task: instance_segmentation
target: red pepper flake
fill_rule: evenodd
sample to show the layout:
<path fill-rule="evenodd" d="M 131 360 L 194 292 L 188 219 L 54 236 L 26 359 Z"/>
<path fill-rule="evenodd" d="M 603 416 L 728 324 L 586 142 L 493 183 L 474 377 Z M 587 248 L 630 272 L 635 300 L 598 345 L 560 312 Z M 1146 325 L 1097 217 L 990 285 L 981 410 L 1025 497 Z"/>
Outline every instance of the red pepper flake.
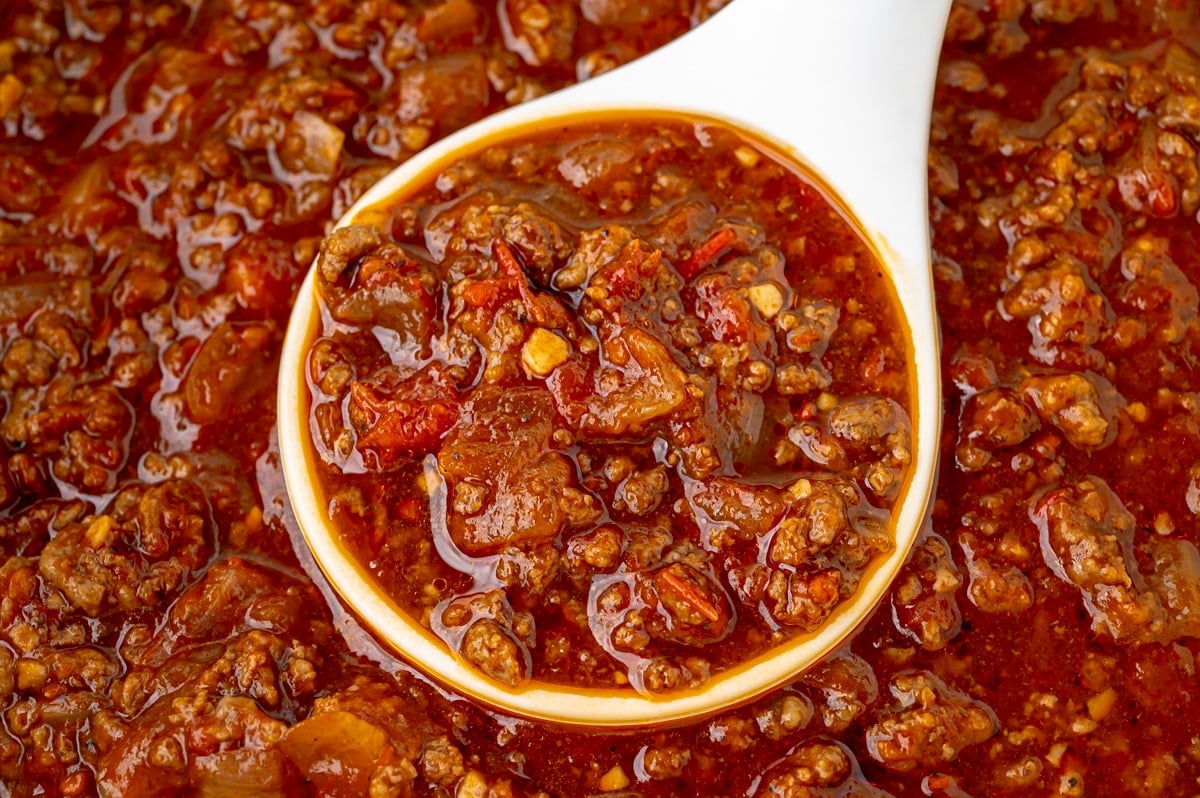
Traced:
<path fill-rule="evenodd" d="M 482 308 L 493 311 L 502 303 L 512 298 L 517 292 L 516 281 L 506 277 L 499 277 L 474 280 L 464 280 L 461 285 L 461 297 L 465 305 L 472 308 Z"/>
<path fill-rule="evenodd" d="M 690 256 L 682 263 L 679 270 L 684 279 L 688 280 L 706 268 L 721 255 L 723 251 L 737 242 L 737 233 L 731 227 L 725 227 L 716 231 L 692 252 Z"/>
<path fill-rule="evenodd" d="M 493 254 L 497 261 L 503 274 L 514 279 L 524 305 L 531 320 L 538 324 L 544 324 L 547 320 L 545 312 L 540 306 L 523 269 L 510 245 L 502 239 L 495 239 L 493 243 Z"/>
<path fill-rule="evenodd" d="M 694 610 L 712 623 L 718 622 L 721 618 L 720 610 L 705 596 L 692 585 L 668 569 L 664 569 L 656 576 L 662 587 L 668 588 L 681 601 L 687 604 Z"/>

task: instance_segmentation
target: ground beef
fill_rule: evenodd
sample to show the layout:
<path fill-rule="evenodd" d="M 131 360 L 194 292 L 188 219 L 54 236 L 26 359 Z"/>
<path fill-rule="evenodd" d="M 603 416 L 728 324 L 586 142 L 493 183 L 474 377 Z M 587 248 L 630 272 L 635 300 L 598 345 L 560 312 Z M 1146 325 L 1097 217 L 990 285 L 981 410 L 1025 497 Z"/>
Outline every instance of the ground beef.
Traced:
<path fill-rule="evenodd" d="M 997 719 L 989 708 L 948 687 L 930 673 L 908 672 L 895 675 L 889 686 L 894 699 L 899 703 L 883 711 L 878 718 L 867 730 L 867 744 L 872 756 L 889 768 L 905 772 L 921 765 L 928 767 L 953 760 L 962 748 L 988 739 L 998 731 Z"/>
<path fill-rule="evenodd" d="M 1197 213 L 1200 59 L 1196 2 L 958 1 L 951 11 L 931 129 L 930 198 L 942 338 L 947 431 L 932 523 L 947 551 L 924 551 L 897 588 L 929 610 L 899 623 L 894 592 L 856 637 L 782 691 L 714 718 L 639 732 L 585 732 L 502 717 L 445 695 L 390 658 L 318 587 L 319 575 L 289 517 L 274 446 L 273 358 L 303 272 L 316 258 L 326 227 L 393 165 L 463 120 L 624 64 L 713 14 L 721 0 L 507 3 L 509 31 L 489 1 L 70 3 L 10 0 L 0 13 L 0 791 L 16 796 L 193 793 L 507 796 L 800 794 L 1185 796 L 1196 789 L 1197 519 L 1200 516 Z M 811 294 L 772 314 L 772 289 L 742 283 L 740 271 L 710 290 L 709 307 L 749 307 L 770 323 L 786 362 L 765 377 L 781 395 L 817 398 L 838 377 L 825 356 L 853 322 Z M 624 533 L 572 530 L 560 567 L 583 578 L 612 573 L 625 556 L 652 564 L 674 550 L 667 495 Z M 717 433 L 751 446 L 741 432 L 765 376 L 752 368 L 754 337 L 724 342 L 716 361 L 740 380 L 738 412 L 723 420 L 694 416 L 680 427 L 689 477 L 712 487 L 726 474 L 706 446 Z M 584 237 L 566 266 L 550 276 L 559 291 L 582 290 L 631 241 L 620 224 Z M 710 209 L 680 203 L 687 175 L 661 175 L 662 214 L 674 234 L 704 229 L 716 221 Z M 508 232 L 525 255 L 554 251 L 557 234 L 528 216 Z M 514 313 L 496 321 L 488 346 L 515 347 L 494 365 L 524 373 Z M 963 619 L 927 649 L 920 624 L 953 596 Z M 449 345 L 454 363 L 467 368 L 492 321 L 462 332 Z M 699 493 L 682 498 L 726 545 L 740 545 L 710 508 L 698 512 Z M 603 462 L 577 474 L 605 495 L 642 468 L 602 485 Z M 358 376 L 331 362 L 323 383 L 336 395 Z M 448 243 L 459 277 L 487 258 Z M 694 349 L 706 333 L 681 325 L 670 340 Z M 781 465 L 805 461 L 797 443 L 771 450 Z M 765 574 L 745 573 L 739 590 L 762 596 Z M 274 329 L 260 349 L 229 332 Z M 938 570 L 958 570 L 953 594 L 935 589 Z M 200 374 L 230 355 L 231 380 Z M 608 173 L 577 170 L 615 196 Z M 986 737 L 985 703 L 1000 721 L 1001 733 Z M 374 510 L 369 497 L 346 497 L 363 518 Z M 846 439 L 812 433 L 800 437 L 845 446 Z M 1143 609 L 1162 626 L 1130 624 Z"/>

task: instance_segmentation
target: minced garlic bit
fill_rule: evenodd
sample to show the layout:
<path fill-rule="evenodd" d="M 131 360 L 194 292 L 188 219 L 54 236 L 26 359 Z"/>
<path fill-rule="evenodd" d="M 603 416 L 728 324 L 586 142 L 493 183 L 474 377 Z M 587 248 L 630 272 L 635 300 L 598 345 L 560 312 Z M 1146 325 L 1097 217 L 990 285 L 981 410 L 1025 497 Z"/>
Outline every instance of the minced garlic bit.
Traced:
<path fill-rule="evenodd" d="M 1109 715 L 1115 705 L 1118 696 L 1115 690 L 1110 687 L 1090 698 L 1087 702 L 1087 708 L 1090 718 L 1095 721 L 1100 721 Z"/>
<path fill-rule="evenodd" d="M 0 117 L 6 116 L 17 104 L 21 99 L 25 91 L 25 85 L 16 75 L 9 73 L 0 78 Z"/>
<path fill-rule="evenodd" d="M 606 792 L 626 789 L 630 784 L 630 780 L 620 765 L 615 765 L 600 778 L 600 789 Z"/>
<path fill-rule="evenodd" d="M 1066 743 L 1059 742 L 1052 745 L 1046 754 L 1045 759 L 1053 766 L 1058 767 L 1062 760 L 1063 756 L 1066 752 L 1068 747 Z"/>
<path fill-rule="evenodd" d="M 751 285 L 748 290 L 749 299 L 764 319 L 769 320 L 775 317 L 783 307 L 784 297 L 778 286 L 770 282 Z"/>
<path fill-rule="evenodd" d="M 88 545 L 93 549 L 99 549 L 107 542 L 116 524 L 113 518 L 107 515 L 99 515 L 91 523 L 88 528 L 85 535 Z"/>
<path fill-rule="evenodd" d="M 789 493 L 797 500 L 807 499 L 812 493 L 812 484 L 810 480 L 805 478 L 801 478 L 792 484 L 789 489 Z"/>
<path fill-rule="evenodd" d="M 759 163 L 761 156 L 756 150 L 748 146 L 745 145 L 737 147 L 734 151 L 734 156 L 741 165 L 746 168 L 752 168 Z"/>
<path fill-rule="evenodd" d="M 529 376 L 546 377 L 558 366 L 567 360 L 570 353 L 569 343 L 563 338 L 555 333 L 542 328 L 535 328 L 521 349 L 521 361 Z"/>
<path fill-rule="evenodd" d="M 459 782 L 455 794 L 456 798 L 484 798 L 488 792 L 488 783 L 484 776 L 477 770 L 469 770 L 462 778 Z"/>

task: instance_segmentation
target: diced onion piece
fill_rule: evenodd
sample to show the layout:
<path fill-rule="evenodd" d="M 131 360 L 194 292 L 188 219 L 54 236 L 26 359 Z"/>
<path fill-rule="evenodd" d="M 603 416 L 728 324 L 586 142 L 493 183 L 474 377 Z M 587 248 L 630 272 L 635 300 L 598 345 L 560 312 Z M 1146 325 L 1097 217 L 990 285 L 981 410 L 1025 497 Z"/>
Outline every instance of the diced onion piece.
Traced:
<path fill-rule="evenodd" d="M 335 779 L 346 788 L 345 794 L 366 794 L 371 776 L 380 762 L 393 753 L 384 730 L 346 711 L 329 711 L 314 714 L 292 727 L 280 742 L 279 747 L 305 778 L 319 787 L 332 785 Z"/>
<path fill-rule="evenodd" d="M 198 794 L 207 798 L 234 798 L 238 796 L 253 795 L 263 798 L 281 798 L 288 794 L 285 782 L 285 758 L 278 750 L 245 748 L 196 757 L 192 765 L 192 776 L 198 789 Z"/>
<path fill-rule="evenodd" d="M 292 120 L 295 132 L 303 138 L 305 145 L 303 160 L 304 167 L 315 176 L 324 179 L 330 179 L 336 175 L 339 160 L 345 137 L 344 132 L 318 115 L 308 111 L 297 111 Z"/>

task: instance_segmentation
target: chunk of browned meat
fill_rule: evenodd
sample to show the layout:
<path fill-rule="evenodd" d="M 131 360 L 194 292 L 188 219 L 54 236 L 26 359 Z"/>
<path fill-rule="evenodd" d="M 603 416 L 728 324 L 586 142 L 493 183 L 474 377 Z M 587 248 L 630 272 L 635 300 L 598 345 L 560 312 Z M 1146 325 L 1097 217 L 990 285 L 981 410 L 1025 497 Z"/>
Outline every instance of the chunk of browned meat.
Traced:
<path fill-rule="evenodd" d="M 875 396 L 859 396 L 833 401 L 828 408 L 810 414 L 789 430 L 788 439 L 799 448 L 809 460 L 832 471 L 843 472 L 858 478 L 865 487 L 877 495 L 890 499 L 896 498 L 912 458 L 910 419 L 902 407 L 892 399 Z"/>
<path fill-rule="evenodd" d="M 853 754 L 845 745 L 835 741 L 817 738 L 800 743 L 781 761 L 771 766 L 766 772 L 752 795 L 776 798 L 812 798 L 829 795 L 855 796 L 859 798 L 875 798 L 884 794 L 872 788 L 862 776 Z"/>
<path fill-rule="evenodd" d="M 356 325 L 380 325 L 400 334 L 400 343 L 418 352 L 427 344 L 437 301 L 427 286 L 437 283 L 427 265 L 418 262 L 396 244 L 380 242 L 379 234 L 370 227 L 352 225 L 334 231 L 323 243 L 315 265 L 317 290 L 335 320 Z"/>
<path fill-rule="evenodd" d="M 585 311 L 592 305 L 617 318 L 626 318 L 647 312 L 652 307 L 643 307 L 648 303 L 657 303 L 660 296 L 677 296 L 682 283 L 680 276 L 664 259 L 662 252 L 639 239 L 631 238 L 629 232 L 623 228 L 608 226 L 582 235 L 578 249 L 555 281 L 559 286 L 585 283 L 585 297 L 580 308 Z"/>
<path fill-rule="evenodd" d="M 729 477 L 714 477 L 703 482 L 689 482 L 685 493 L 689 501 L 698 511 L 698 521 L 704 521 L 706 526 L 728 530 L 729 534 L 739 539 L 752 539 L 770 532 L 780 520 L 788 508 L 785 491 L 771 485 L 760 485 Z"/>
<path fill-rule="evenodd" d="M 116 489 L 119 473 L 126 466 L 134 413 L 128 403 L 113 386 L 82 382 L 71 376 L 62 375 L 53 379 L 42 389 L 19 389 L 12 394 L 0 425 L 0 437 L 33 465 L 31 458 L 48 458 L 55 477 L 87 493 L 100 495 Z"/>
<path fill-rule="evenodd" d="M 801 682 L 807 689 L 818 694 L 817 702 L 823 723 L 831 732 L 840 733 L 850 726 L 877 699 L 879 687 L 874 671 L 866 660 L 844 647 L 815 665 L 803 675 Z"/>
<path fill-rule="evenodd" d="M 984 704 L 948 687 L 935 674 L 919 671 L 897 673 L 888 687 L 897 703 L 881 712 L 877 720 L 868 727 L 866 736 L 867 748 L 871 756 L 891 770 L 905 772 L 919 767 L 932 768 L 954 760 L 962 749 L 989 739 L 997 732 L 999 725 L 993 711 Z"/>
<path fill-rule="evenodd" d="M 580 233 L 574 250 L 567 262 L 559 272 L 554 275 L 553 284 L 556 288 L 567 290 L 579 288 L 589 283 L 599 271 L 617 260 L 627 245 L 634 241 L 633 233 L 624 227 L 613 225 L 606 225 L 590 230 L 585 230 Z M 639 241 L 636 246 L 640 250 L 644 248 Z"/>
<path fill-rule="evenodd" d="M 1147 580 L 1168 610 L 1170 619 L 1169 630 L 1166 637 L 1173 640 L 1182 637 L 1200 637 L 1200 551 L 1191 541 L 1175 539 L 1151 540 L 1150 547 L 1153 557 L 1153 572 L 1148 575 Z"/>
<path fill-rule="evenodd" d="M 841 572 L 835 569 L 826 569 L 811 574 L 794 571 L 777 570 L 772 573 L 766 589 L 771 616 L 779 623 L 805 631 L 815 630 L 827 619 L 842 598 L 843 578 Z"/>
<path fill-rule="evenodd" d="M 1105 296 L 1096 287 L 1084 262 L 1064 256 L 1045 265 L 1025 271 L 1000 300 L 1000 309 L 1010 317 L 1029 320 L 1029 327 L 1032 337 L 1028 351 L 1037 360 L 1050 366 L 1097 367 L 1103 359 L 1094 348 L 1111 322 L 1112 312 Z"/>
<path fill-rule="evenodd" d="M 829 412 L 829 429 L 839 438 L 852 444 L 865 445 L 879 442 L 892 435 L 906 432 L 909 425 L 906 413 L 894 400 L 878 397 L 863 397 L 836 404 Z"/>
<path fill-rule="evenodd" d="M 103 514 L 93 515 L 66 524 L 44 548 L 39 563 L 39 574 L 50 584 L 62 591 L 72 606 L 83 613 L 95 617 L 110 609 L 129 611 L 158 605 L 174 596 L 190 576 L 207 563 L 214 546 L 213 524 L 207 499 L 195 485 L 187 482 L 167 482 L 152 487 L 132 486 L 120 492 Z"/>
<path fill-rule="evenodd" d="M 957 603 L 956 592 L 961 583 L 961 577 L 945 540 L 936 534 L 928 533 L 914 548 L 907 562 L 895 580 L 891 596 L 893 616 L 899 629 L 927 649 L 934 650 L 940 649 L 959 632 L 961 625 L 961 611 Z"/>
<path fill-rule="evenodd" d="M 489 590 L 481 593 L 456 597 L 432 615 L 431 624 L 434 630 L 448 645 L 482 673 L 506 685 L 515 686 L 532 674 L 532 659 L 530 649 L 535 637 L 533 617 L 529 613 L 515 611 L 504 592 L 500 590 Z"/>
<path fill-rule="evenodd" d="M 574 575 L 589 575 L 593 572 L 605 572 L 614 569 L 620 560 L 623 549 L 624 536 L 619 527 L 612 524 L 606 524 L 593 530 L 573 536 L 567 543 L 565 558 L 566 565 Z"/>
<path fill-rule="evenodd" d="M 790 506 L 786 517 L 780 522 L 771 543 L 770 554 L 772 561 L 778 564 L 798 566 L 806 562 L 814 555 L 826 549 L 850 531 L 851 523 L 845 499 L 831 483 L 819 480 L 799 480 L 787 493 Z"/>
<path fill-rule="evenodd" d="M 648 619 L 648 630 L 657 637 L 688 645 L 697 646 L 723 639 L 732 628 L 734 620 L 730 599 L 724 589 L 712 576 L 683 563 L 673 563 L 658 570 L 640 584 L 640 588 L 651 607 L 656 606 L 662 608 Z"/>
<path fill-rule="evenodd" d="M 312 604 L 321 601 L 313 586 L 284 572 L 235 558 L 215 563 L 200 580 L 175 601 L 155 635 L 147 642 L 136 628 L 122 646 L 130 665 L 112 694 L 115 706 L 93 715 L 95 754 L 92 760 L 101 794 L 145 796 L 184 792 L 192 784 L 211 794 L 296 795 L 315 785 L 326 795 L 361 795 L 387 787 L 386 795 L 403 795 L 414 778 L 422 739 L 430 735 L 424 705 L 389 679 L 345 676 L 338 656 L 324 657 L 333 638 L 330 624 L 312 615 Z"/>
<path fill-rule="evenodd" d="M 1108 445 L 1115 439 L 1117 432 L 1116 413 L 1117 405 L 1124 404 L 1109 381 L 1090 372 L 1085 374 L 1072 373 L 1029 377 L 1022 382 L 1021 388 L 1030 398 L 1045 421 L 1061 431 L 1069 444 L 1082 449 L 1097 449 Z"/>
<path fill-rule="evenodd" d="M 578 19 L 573 3 L 566 0 L 502 0 L 498 5 L 502 32 L 505 46 L 518 55 L 529 65 L 538 66 L 564 62 L 571 58 Z"/>
<path fill-rule="evenodd" d="M 1145 641 L 1158 639 L 1167 631 L 1168 617 L 1159 597 L 1148 590 L 1134 560 L 1132 548 L 1136 521 L 1131 513 L 1102 479 L 1092 476 L 1071 485 L 1051 490 L 1033 502 L 1029 515 L 1039 529 L 1046 564 L 1059 577 L 1077 587 L 1092 618 L 1093 628 L 1106 632 L 1118 641 Z"/>
<path fill-rule="evenodd" d="M 511 686 L 517 684 L 525 678 L 530 667 L 519 645 L 494 621 L 486 619 L 474 622 L 464 636 L 459 650 L 463 657 L 480 671 L 498 681 Z"/>
<path fill-rule="evenodd" d="M 250 792 L 270 798 L 283 798 L 304 783 L 286 767 L 286 760 L 274 747 L 286 728 L 286 724 L 268 715 L 252 699 L 242 696 L 211 696 L 172 684 L 182 693 L 173 700 L 161 700 L 139 716 L 131 728 L 123 729 L 116 740 L 102 739 L 95 772 L 100 794 L 150 798 L 161 795 L 185 793 L 190 788 L 213 794 L 243 794 Z M 115 724 L 108 712 L 104 728 L 112 728 Z"/>
<path fill-rule="evenodd" d="M 322 599 L 314 586 L 295 582 L 286 574 L 237 557 L 216 561 L 171 604 L 152 637 L 138 645 L 126 644 L 122 653 L 136 668 L 157 669 L 172 657 L 208 640 L 231 639 L 252 630 L 264 631 L 287 639 L 309 640 L 324 645 L 333 631 L 327 621 L 311 617 L 311 606 Z"/>
<path fill-rule="evenodd" d="M 1040 421 L 1033 409 L 1020 394 L 1010 388 L 1001 386 L 987 389 L 972 395 L 964 401 L 959 420 L 959 437 L 956 449 L 957 463 L 966 470 L 977 470 L 990 461 L 992 452 L 1018 446 L 1040 427 Z"/>
<path fill-rule="evenodd" d="M 1034 599 L 1034 589 L 1028 577 L 1016 565 L 1007 565 L 993 557 L 979 551 L 979 545 L 972 535 L 965 534 L 960 537 L 960 544 L 966 556 L 966 567 L 969 579 L 968 595 L 974 605 L 985 612 L 1002 613 L 1017 613 L 1032 607 Z"/>
<path fill-rule="evenodd" d="M 335 230 L 323 240 L 316 264 L 318 278 L 323 283 L 332 285 L 340 281 L 343 273 L 364 256 L 380 247 L 383 243 L 383 238 L 376 228 L 366 225 L 349 225 Z"/>
<path fill-rule="evenodd" d="M 614 493 L 614 509 L 621 509 L 634 515 L 645 516 L 658 508 L 669 488 L 669 476 L 665 466 L 659 465 L 636 471 L 630 475 L 618 485 Z"/>
<path fill-rule="evenodd" d="M 575 241 L 562 226 L 544 208 L 524 202 L 507 209 L 507 213 L 495 213 L 500 217 L 500 230 L 502 237 L 519 253 L 520 261 L 536 281 L 543 286 L 549 284 L 554 274 L 566 261 L 573 251 Z"/>
<path fill-rule="evenodd" d="M 1172 256 L 1172 245 L 1170 239 L 1146 235 L 1134 240 L 1121 252 L 1121 272 L 1127 281 L 1116 289 L 1113 296 L 1114 305 L 1129 314 L 1130 320 L 1143 327 L 1145 335 L 1152 336 L 1167 345 L 1180 345 L 1200 323 L 1200 291 Z M 1200 116 L 1200 98 L 1189 96 L 1193 111 Z M 1194 157 L 1190 168 L 1200 172 Z"/>

